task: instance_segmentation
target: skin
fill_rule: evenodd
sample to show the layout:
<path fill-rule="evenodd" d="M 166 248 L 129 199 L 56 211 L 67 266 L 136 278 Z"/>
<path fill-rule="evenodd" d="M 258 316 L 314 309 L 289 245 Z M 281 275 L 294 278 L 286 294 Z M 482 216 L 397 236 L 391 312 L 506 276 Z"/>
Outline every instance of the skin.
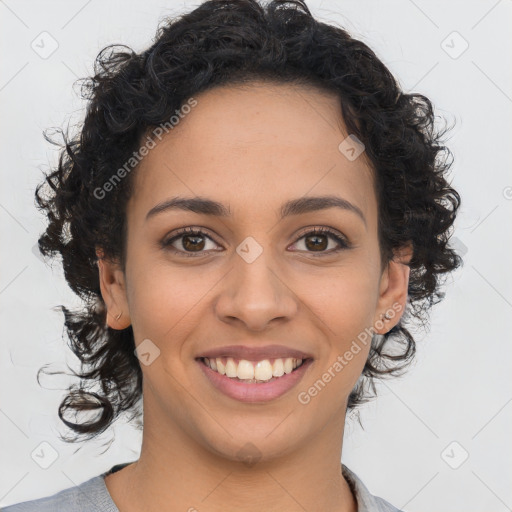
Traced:
<path fill-rule="evenodd" d="M 107 488 L 121 512 L 149 510 L 176 511 L 294 511 L 313 510 L 355 512 L 358 508 L 340 466 L 347 399 L 363 368 L 369 349 L 369 343 L 307 404 L 301 404 L 296 396 L 317 381 L 366 327 L 384 334 L 398 322 L 406 303 L 411 251 L 407 246 L 382 270 L 377 234 L 377 205 L 372 170 L 364 154 L 351 162 L 337 148 L 346 135 L 338 98 L 315 89 L 281 84 L 255 83 L 245 87 L 223 86 L 197 96 L 198 105 L 141 161 L 136 172 L 134 193 L 127 206 L 127 256 L 125 273 L 116 261 L 98 260 L 102 296 L 108 308 L 108 326 L 120 330 L 132 324 L 136 345 L 149 338 L 161 352 L 149 366 L 143 365 L 144 432 L 140 460 L 105 478 Z M 202 350 L 231 344 L 262 345 L 275 343 L 295 347 L 313 355 L 315 360 L 300 383 L 285 395 L 267 403 L 243 403 L 219 393 L 202 374 L 195 358 Z M 330 194 L 340 196 L 361 208 L 367 223 L 351 211 L 334 208 L 278 219 L 279 208 L 286 200 Z M 176 210 L 145 218 L 151 207 L 173 196 L 208 197 L 230 207 L 232 216 L 223 218 Z M 159 244 L 181 227 L 203 228 L 212 239 L 204 238 L 197 257 L 178 256 Z M 322 248 L 314 250 L 299 231 L 323 226 L 334 228 L 350 240 L 351 248 L 326 254 L 340 245 L 328 235 L 321 235 Z M 235 250 L 250 235 L 264 250 L 256 260 L 248 264 Z M 251 465 L 239 460 L 250 441 L 261 458 Z M 396 304 L 401 311 L 383 324 L 377 321 Z M 181 237 L 172 243 L 175 250 L 194 252 Z"/>

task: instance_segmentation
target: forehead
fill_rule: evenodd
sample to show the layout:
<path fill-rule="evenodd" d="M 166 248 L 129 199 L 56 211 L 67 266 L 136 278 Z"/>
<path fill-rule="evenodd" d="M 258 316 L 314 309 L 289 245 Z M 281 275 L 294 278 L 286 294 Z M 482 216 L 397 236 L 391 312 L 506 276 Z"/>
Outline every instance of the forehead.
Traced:
<path fill-rule="evenodd" d="M 341 104 L 335 95 L 300 86 L 265 84 L 252 84 L 248 86 L 228 86 L 218 87 L 194 97 L 196 104 L 180 116 L 174 126 L 144 158 L 137 168 L 132 206 L 142 213 L 166 198 L 178 195 L 211 197 L 230 206 L 234 214 L 242 209 L 268 207 L 273 209 L 285 199 L 314 195 L 336 194 L 358 205 L 370 217 L 376 208 L 375 201 L 372 170 L 363 152 L 359 158 L 351 161 L 339 150 L 339 145 L 348 135 L 341 116 Z"/>

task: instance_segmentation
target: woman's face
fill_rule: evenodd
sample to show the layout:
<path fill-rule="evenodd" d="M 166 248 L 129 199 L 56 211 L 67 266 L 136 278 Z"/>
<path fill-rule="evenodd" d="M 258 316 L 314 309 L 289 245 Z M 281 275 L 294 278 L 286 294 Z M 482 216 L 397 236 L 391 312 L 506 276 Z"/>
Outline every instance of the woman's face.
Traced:
<path fill-rule="evenodd" d="M 220 87 L 195 97 L 197 103 L 139 164 L 134 177 L 134 193 L 127 206 L 127 256 L 125 273 L 102 261 L 102 292 L 108 306 L 110 327 L 121 328 L 132 325 L 144 378 L 144 428 L 156 427 L 163 432 L 175 432 L 211 452 L 232 459 L 254 456 L 270 459 L 311 443 L 324 428 L 338 432 L 343 423 L 347 399 L 364 366 L 370 343 L 361 342 L 365 328 L 384 333 L 400 320 L 398 314 L 382 328 L 381 315 L 398 304 L 405 307 L 408 268 L 394 263 L 381 272 L 377 230 L 377 204 L 371 171 L 364 156 L 340 144 L 347 136 L 340 119 L 341 108 L 337 99 L 315 90 L 281 85 L 262 84 L 244 88 Z M 218 207 L 208 206 L 202 210 L 158 207 L 175 198 L 214 201 L 227 211 L 221 216 Z M 341 206 L 320 207 L 323 201 L 309 202 L 324 195 L 339 199 Z M 274 379 L 266 383 L 246 383 L 233 376 L 248 378 L 254 373 L 261 380 Z M 303 354 L 304 364 L 290 373 L 290 365 Z M 216 370 L 206 366 L 205 355 L 215 362 Z M 183 227 L 201 234 L 180 233 Z M 124 313 L 119 321 L 112 319 L 120 312 Z"/>

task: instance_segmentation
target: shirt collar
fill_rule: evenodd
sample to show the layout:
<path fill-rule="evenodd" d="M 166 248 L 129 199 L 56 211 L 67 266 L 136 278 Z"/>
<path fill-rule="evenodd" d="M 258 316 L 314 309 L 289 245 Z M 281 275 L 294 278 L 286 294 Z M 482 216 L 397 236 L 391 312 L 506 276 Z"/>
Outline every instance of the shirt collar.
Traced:
<path fill-rule="evenodd" d="M 342 463 L 342 473 L 349 485 L 355 497 L 358 507 L 358 512 L 402 512 L 381 498 L 372 495 L 359 477 Z"/>

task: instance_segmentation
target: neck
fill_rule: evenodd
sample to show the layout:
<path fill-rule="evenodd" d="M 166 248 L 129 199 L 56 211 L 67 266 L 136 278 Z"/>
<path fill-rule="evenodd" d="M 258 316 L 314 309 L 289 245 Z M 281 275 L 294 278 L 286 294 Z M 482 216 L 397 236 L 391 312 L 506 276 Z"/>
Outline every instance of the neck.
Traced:
<path fill-rule="evenodd" d="M 299 449 L 271 459 L 236 461 L 211 452 L 175 424 L 167 424 L 164 430 L 161 421 L 155 421 L 145 405 L 143 442 L 139 460 L 123 469 L 105 478 L 108 489 L 120 511 L 127 512 L 138 510 L 222 512 L 232 508 L 242 509 L 247 512 L 321 510 L 325 512 L 357 512 L 357 504 L 348 484 L 342 475 L 340 457 L 342 449 L 344 422 L 344 414 L 333 420 Z"/>

